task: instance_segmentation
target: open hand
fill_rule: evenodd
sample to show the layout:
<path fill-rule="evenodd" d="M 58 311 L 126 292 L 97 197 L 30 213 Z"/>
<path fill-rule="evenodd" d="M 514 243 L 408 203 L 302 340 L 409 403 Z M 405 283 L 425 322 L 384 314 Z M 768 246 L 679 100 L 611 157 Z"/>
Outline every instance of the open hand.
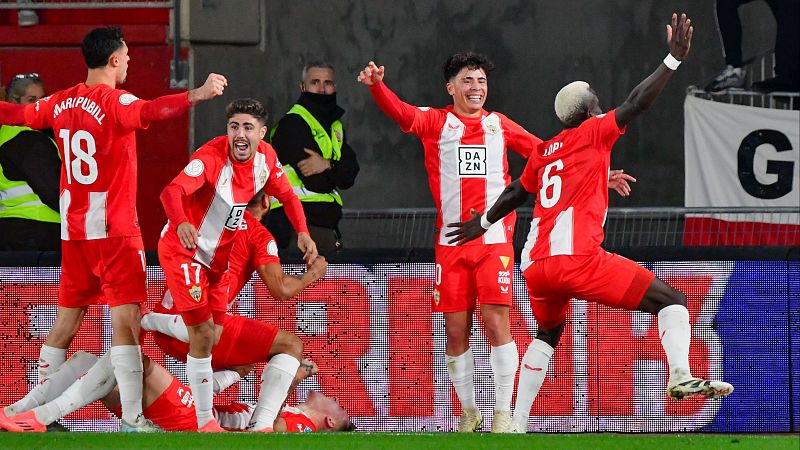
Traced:
<path fill-rule="evenodd" d="M 318 251 L 315 243 L 307 232 L 301 232 L 297 234 L 297 244 L 300 251 L 304 253 L 303 258 L 307 264 L 312 265 L 318 257 Z"/>
<path fill-rule="evenodd" d="M 633 177 L 624 173 L 624 170 L 611 170 L 609 173 L 608 184 L 608 188 L 616 191 L 621 197 L 627 197 L 631 191 L 631 187 L 628 182 L 636 182 L 637 180 Z"/>
<path fill-rule="evenodd" d="M 447 226 L 455 229 L 449 232 L 444 236 L 449 237 L 454 237 L 447 242 L 450 244 L 462 245 L 483 235 L 487 230 L 482 227 L 480 222 L 481 214 L 476 212 L 474 209 L 469 210 L 473 218 L 469 220 L 470 221 L 450 223 Z"/>
<path fill-rule="evenodd" d="M 357 81 L 365 85 L 370 86 L 378 83 L 382 81 L 384 77 L 385 70 L 384 66 L 378 66 L 371 60 L 366 67 L 360 72 L 357 78 Z"/>
<path fill-rule="evenodd" d="M 681 14 L 679 19 L 677 14 L 673 13 L 671 24 L 666 25 L 667 35 L 667 42 L 671 53 L 673 57 L 680 61 L 684 59 L 688 53 L 690 48 L 693 31 L 691 20 L 687 18 L 686 14 Z"/>

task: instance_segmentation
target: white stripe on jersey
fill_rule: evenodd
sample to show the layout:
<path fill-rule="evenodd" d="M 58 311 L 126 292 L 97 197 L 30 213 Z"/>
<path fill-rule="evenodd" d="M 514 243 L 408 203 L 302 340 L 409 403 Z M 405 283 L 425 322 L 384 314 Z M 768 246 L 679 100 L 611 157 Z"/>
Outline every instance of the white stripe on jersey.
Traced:
<path fill-rule="evenodd" d="M 219 242 L 225 228 L 224 227 L 234 203 L 232 186 L 233 184 L 233 169 L 230 160 L 227 160 L 225 166 L 221 171 L 215 186 L 215 190 L 214 197 L 210 205 L 208 210 L 202 219 L 198 232 L 197 248 L 194 258 L 209 268 L 212 261 Z"/>
<path fill-rule="evenodd" d="M 491 114 L 482 120 L 482 125 L 485 135 L 484 139 L 486 147 L 486 203 L 485 207 L 487 211 L 497 200 L 505 188 L 504 165 L 505 155 L 503 131 L 499 117 L 495 114 Z M 505 220 L 500 220 L 492 225 L 483 236 L 484 244 L 506 243 Z"/>
<path fill-rule="evenodd" d="M 266 162 L 266 155 L 257 151 L 254 156 L 253 167 L 254 193 L 259 192 L 264 186 L 270 174 L 269 168 Z"/>
<path fill-rule="evenodd" d="M 450 239 L 444 236 L 449 230 L 447 223 L 460 222 L 462 209 L 461 203 L 461 179 L 459 175 L 459 145 L 465 131 L 465 125 L 453 114 L 448 112 L 447 117 L 440 136 L 439 147 L 440 200 L 441 204 L 442 224 L 438 239 L 439 245 L 453 245 L 446 242 Z"/>
<path fill-rule="evenodd" d="M 531 222 L 530 230 L 527 237 L 526 242 L 522 250 L 521 254 L 520 271 L 523 272 L 532 265 L 533 261 L 530 259 L 530 255 L 535 245 L 538 238 L 538 231 L 540 218 L 534 218 Z"/>
<path fill-rule="evenodd" d="M 566 210 L 561 212 L 557 217 L 550 235 L 550 256 L 563 255 L 572 255 L 574 238 L 573 234 L 573 215 L 574 207 L 570 207 Z"/>
<path fill-rule="evenodd" d="M 107 192 L 89 192 L 89 208 L 86 214 L 85 221 L 86 239 L 89 240 L 106 238 L 108 233 L 106 225 L 106 216 L 107 210 L 106 206 L 107 198 Z"/>
<path fill-rule="evenodd" d="M 71 201 L 71 195 L 69 190 L 66 188 L 60 196 L 59 200 L 60 216 L 61 238 L 63 240 L 69 240 L 68 223 L 68 212 Z"/>

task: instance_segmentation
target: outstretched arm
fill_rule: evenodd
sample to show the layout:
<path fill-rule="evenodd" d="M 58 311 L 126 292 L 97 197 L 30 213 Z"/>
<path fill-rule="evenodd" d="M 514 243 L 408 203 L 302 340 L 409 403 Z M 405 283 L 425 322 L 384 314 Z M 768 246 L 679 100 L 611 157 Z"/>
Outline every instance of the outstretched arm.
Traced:
<path fill-rule="evenodd" d="M 168 120 L 180 116 L 192 106 L 202 101 L 209 100 L 222 94 L 227 84 L 226 78 L 221 75 L 213 73 L 209 74 L 205 83 L 200 87 L 187 92 L 163 96 L 157 98 L 146 102 L 141 111 L 142 122 L 148 124 L 153 121 Z"/>
<path fill-rule="evenodd" d="M 689 52 L 693 30 L 690 19 L 683 14 L 678 18 L 677 14 L 673 14 L 671 24 L 667 26 L 667 37 L 670 53 L 654 72 L 632 90 L 625 102 L 616 109 L 616 117 L 617 125 L 621 129 L 638 116 L 650 108 L 665 86 L 680 63 Z"/>
<path fill-rule="evenodd" d="M 371 60 L 366 67 L 359 74 L 357 80 L 361 83 L 369 87 L 371 94 L 382 111 L 398 123 L 403 131 L 408 132 L 413 124 L 417 108 L 404 102 L 382 82 L 384 77 L 385 70 L 384 66 L 378 66 Z"/>
<path fill-rule="evenodd" d="M 454 237 L 447 242 L 451 244 L 461 245 L 482 236 L 489 228 L 492 224 L 500 220 L 526 202 L 530 194 L 523 186 L 519 179 L 517 179 L 507 186 L 492 207 L 482 216 L 478 213 L 472 210 L 472 219 L 466 222 L 449 223 L 447 227 L 452 227 L 456 229 L 446 234 L 446 237 Z"/>

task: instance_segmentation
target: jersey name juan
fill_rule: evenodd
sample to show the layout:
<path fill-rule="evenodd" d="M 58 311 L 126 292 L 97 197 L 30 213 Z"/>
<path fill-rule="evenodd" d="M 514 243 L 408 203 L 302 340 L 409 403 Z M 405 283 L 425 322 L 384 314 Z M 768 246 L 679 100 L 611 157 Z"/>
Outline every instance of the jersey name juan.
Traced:
<path fill-rule="evenodd" d="M 603 228 L 608 206 L 608 176 L 610 164 L 610 153 L 613 145 L 625 129 L 620 130 L 616 122 L 615 109 L 606 114 L 590 118 L 576 128 L 564 130 L 553 138 L 539 145 L 535 155 L 531 155 L 520 180 L 526 191 L 537 194 L 530 231 L 521 255 L 521 271 L 525 270 L 536 260 L 558 255 L 587 255 L 597 253 L 604 238 Z"/>
<path fill-rule="evenodd" d="M 229 156 L 227 136 L 220 136 L 210 141 L 193 154 L 190 162 L 172 182 L 181 186 L 188 198 L 184 207 L 188 221 L 195 226 L 199 234 L 196 249 L 188 250 L 181 245 L 176 232 L 177 224 L 169 221 L 165 229 L 164 239 L 173 250 L 181 252 L 214 271 L 223 272 L 228 266 L 228 258 L 236 232 L 240 228 L 248 201 L 262 188 L 270 195 L 283 199 L 292 194 L 292 189 L 282 171 L 273 148 L 261 140 L 252 158 L 245 162 L 233 161 Z"/>
<path fill-rule="evenodd" d="M 62 161 L 60 195 L 61 239 L 66 240 L 89 240 L 113 237 L 140 236 L 136 205 L 137 164 L 135 130 L 148 127 L 141 117 L 141 109 L 146 102 L 125 91 L 102 84 L 89 87 L 82 83 L 42 99 L 24 109 L 26 122 L 33 128 L 53 128 Z"/>

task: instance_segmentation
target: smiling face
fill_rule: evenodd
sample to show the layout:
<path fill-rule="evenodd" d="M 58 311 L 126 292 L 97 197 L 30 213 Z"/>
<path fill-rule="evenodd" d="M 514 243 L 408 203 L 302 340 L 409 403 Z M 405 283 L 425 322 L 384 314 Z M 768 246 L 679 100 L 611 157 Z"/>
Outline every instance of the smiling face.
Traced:
<path fill-rule="evenodd" d="M 230 155 L 235 161 L 242 162 L 246 162 L 252 158 L 258 145 L 260 140 L 266 135 L 267 127 L 263 124 L 255 117 L 249 114 L 241 113 L 237 113 L 230 117 L 227 124 L 227 133 Z"/>
<path fill-rule="evenodd" d="M 479 117 L 488 94 L 488 81 L 485 73 L 481 68 L 473 69 L 464 66 L 447 84 L 447 91 L 453 98 L 455 112 L 460 115 L 467 117 Z"/>

